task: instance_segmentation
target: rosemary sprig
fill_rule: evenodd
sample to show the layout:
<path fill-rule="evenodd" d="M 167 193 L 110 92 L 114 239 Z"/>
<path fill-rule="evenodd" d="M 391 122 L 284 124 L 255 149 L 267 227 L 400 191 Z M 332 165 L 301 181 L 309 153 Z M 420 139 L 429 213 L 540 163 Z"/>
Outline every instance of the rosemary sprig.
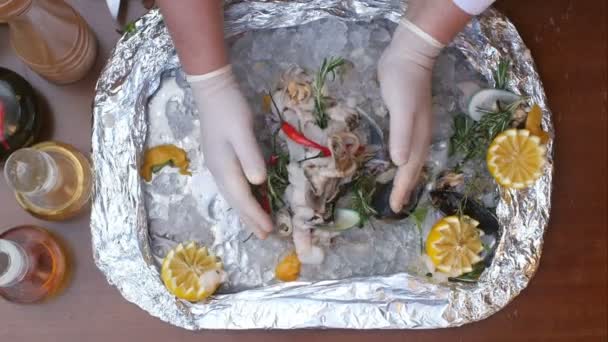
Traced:
<path fill-rule="evenodd" d="M 509 76 L 509 72 L 511 64 L 511 61 L 507 59 L 502 59 L 499 63 L 497 68 L 494 72 L 495 86 L 496 89 L 501 89 L 506 90 L 508 86 Z"/>
<path fill-rule="evenodd" d="M 279 153 L 275 152 L 277 157 L 275 164 L 270 166 L 268 171 L 267 182 L 268 194 L 271 208 L 274 212 L 284 206 L 283 195 L 289 183 L 287 166 L 289 162 L 289 155 L 285 153 Z"/>
<path fill-rule="evenodd" d="M 477 123 L 465 114 L 459 114 L 454 117 L 454 133 L 450 140 L 450 155 L 456 153 L 460 153 L 464 156 L 464 160 L 474 159 L 483 156 L 480 154 L 481 148 L 477 148 L 478 145 L 483 143 L 483 136 L 481 136 Z"/>
<path fill-rule="evenodd" d="M 481 175 L 479 170 L 475 170 L 475 172 L 471 178 L 471 181 L 465 182 L 464 187 L 462 200 L 460 202 L 457 209 L 457 216 L 461 217 L 465 216 L 464 209 L 467 205 L 470 198 L 474 198 L 483 193 L 483 186 L 479 183 Z"/>
<path fill-rule="evenodd" d="M 322 91 L 329 75 L 333 81 L 335 78 L 337 69 L 346 63 L 344 59 L 340 57 L 335 58 L 331 56 L 329 59 L 325 58 L 319 70 L 316 75 L 313 85 L 314 103 L 314 109 L 315 121 L 318 126 L 323 129 L 327 127 L 329 119 L 326 110 L 326 98 Z"/>
<path fill-rule="evenodd" d="M 518 101 L 516 101 L 505 108 L 500 108 L 499 102 L 497 105 L 498 110 L 494 111 L 485 111 L 485 115 L 482 116 L 478 124 L 480 130 L 489 144 L 498 134 L 509 128 L 512 121 L 514 112 L 525 100 L 523 98 Z"/>
<path fill-rule="evenodd" d="M 484 157 L 487 151 L 488 146 L 497 135 L 509 128 L 513 120 L 513 115 L 515 111 L 525 99 L 521 99 L 503 109 L 498 104 L 498 110 L 494 111 L 486 111 L 479 122 L 475 122 L 469 117 L 464 114 L 457 115 L 454 119 L 454 133 L 450 140 L 451 144 L 450 146 L 452 154 L 456 152 L 463 154 L 463 161 L 474 159 L 480 159 Z"/>
<path fill-rule="evenodd" d="M 411 216 L 414 221 L 419 232 L 419 241 L 420 249 L 421 253 L 424 253 L 424 246 L 422 233 L 422 225 L 428 213 L 429 209 L 427 206 L 420 206 L 416 208 L 416 209 L 411 215 Z"/>
<path fill-rule="evenodd" d="M 352 208 L 360 215 L 360 228 L 372 217 L 377 214 L 376 210 L 371 206 L 372 199 L 375 192 L 375 180 L 372 176 L 362 175 L 353 183 Z"/>

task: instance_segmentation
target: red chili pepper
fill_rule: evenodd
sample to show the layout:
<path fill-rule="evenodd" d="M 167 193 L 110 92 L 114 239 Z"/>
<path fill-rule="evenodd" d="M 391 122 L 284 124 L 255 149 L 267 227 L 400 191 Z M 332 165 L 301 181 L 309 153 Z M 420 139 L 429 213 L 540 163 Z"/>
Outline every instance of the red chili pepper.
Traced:
<path fill-rule="evenodd" d="M 283 122 L 281 127 L 283 131 L 290 139 L 299 144 L 308 147 L 320 150 L 325 157 L 332 155 L 330 149 L 315 142 L 307 138 L 294 127 L 287 122 Z"/>
<path fill-rule="evenodd" d="M 307 138 L 293 126 L 284 120 L 281 114 L 281 111 L 278 107 L 273 98 L 271 93 L 269 91 L 268 95 L 278 115 L 281 122 L 281 128 L 288 138 L 301 145 L 320 150 L 325 157 L 331 156 L 331 152 L 330 149 L 315 142 Z"/>
<path fill-rule="evenodd" d="M 10 146 L 4 135 L 4 129 L 5 131 L 4 125 L 5 111 L 4 107 L 4 103 L 0 100 L 0 143 L 5 150 L 10 150 Z"/>
<path fill-rule="evenodd" d="M 268 161 L 268 165 L 273 166 L 275 166 L 277 164 L 280 157 L 277 155 L 271 155 Z"/>
<path fill-rule="evenodd" d="M 266 184 L 264 184 L 259 186 L 257 190 L 258 200 L 264 211 L 269 214 L 272 214 L 272 211 L 269 198 Z"/>

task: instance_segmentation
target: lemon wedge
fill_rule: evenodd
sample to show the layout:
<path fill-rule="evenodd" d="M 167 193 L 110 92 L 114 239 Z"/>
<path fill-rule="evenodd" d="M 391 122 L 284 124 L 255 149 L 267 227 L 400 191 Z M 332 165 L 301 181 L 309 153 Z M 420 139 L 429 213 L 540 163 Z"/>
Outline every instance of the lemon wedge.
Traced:
<path fill-rule="evenodd" d="M 196 243 L 192 242 L 187 245 L 180 244 L 168 253 L 163 261 L 161 272 L 161 277 L 165 285 L 170 292 L 178 298 L 193 302 L 201 301 L 205 299 L 215 292 L 223 280 L 225 275 L 223 270 L 223 266 L 216 256 L 209 253 L 206 247 L 199 247 Z"/>
<path fill-rule="evenodd" d="M 525 128 L 530 131 L 531 134 L 539 137 L 542 144 L 547 144 L 550 138 L 549 134 L 542 130 L 541 121 L 542 123 L 542 110 L 538 104 L 535 104 L 532 108 L 528 114 L 526 121 Z"/>
<path fill-rule="evenodd" d="M 429 234 L 426 241 L 426 252 L 438 271 L 446 274 L 451 277 L 456 277 L 469 272 L 473 270 L 472 266 L 482 260 L 479 254 L 484 250 L 481 240 L 482 231 L 477 228 L 479 223 L 473 219 L 467 216 L 449 216 L 440 220 L 434 225 Z"/>
<path fill-rule="evenodd" d="M 499 184 L 504 187 L 518 189 L 522 189 L 532 185 L 542 176 L 542 169 L 545 163 L 545 157 L 546 149 L 541 143 L 541 138 L 530 134 L 530 131 L 526 130 L 509 129 L 498 135 L 491 144 L 488 150 L 486 162 L 490 173 Z"/>
<path fill-rule="evenodd" d="M 280 280 L 285 282 L 294 281 L 298 279 L 301 267 L 301 263 L 294 251 L 286 256 L 280 261 L 275 270 L 275 274 L 276 278 Z"/>

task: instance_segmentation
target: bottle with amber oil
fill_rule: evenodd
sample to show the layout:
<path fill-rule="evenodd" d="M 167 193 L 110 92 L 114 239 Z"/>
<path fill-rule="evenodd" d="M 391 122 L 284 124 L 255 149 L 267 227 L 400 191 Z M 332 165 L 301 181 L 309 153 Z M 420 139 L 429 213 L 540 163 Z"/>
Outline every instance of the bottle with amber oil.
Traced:
<path fill-rule="evenodd" d="M 88 159 L 80 152 L 70 145 L 57 142 L 43 142 L 28 148 L 17 150 L 7 160 L 4 167 L 4 173 L 7 183 L 15 192 L 18 203 L 27 211 L 34 216 L 42 219 L 54 221 L 65 220 L 77 215 L 87 206 L 91 192 L 91 168 Z"/>
<path fill-rule="evenodd" d="M 31 145 L 37 137 L 41 126 L 41 119 L 35 94 L 33 89 L 27 81 L 17 74 L 7 69 L 0 67 L 0 163 L 6 159 L 12 152 L 20 148 Z"/>
<path fill-rule="evenodd" d="M 64 287 L 67 277 L 68 265 L 65 251 L 54 237 L 44 229 L 32 226 L 19 226 L 0 233 L 0 296 L 9 301 L 20 303 L 28 303 L 37 302 L 48 298 L 56 294 Z"/>

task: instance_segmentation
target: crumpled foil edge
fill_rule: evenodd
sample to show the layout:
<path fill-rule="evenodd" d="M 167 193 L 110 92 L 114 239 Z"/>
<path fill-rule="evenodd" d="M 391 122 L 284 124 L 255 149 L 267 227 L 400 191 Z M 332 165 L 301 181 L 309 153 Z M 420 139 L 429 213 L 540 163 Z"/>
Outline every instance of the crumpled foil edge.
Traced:
<path fill-rule="evenodd" d="M 118 42 L 97 84 L 93 110 L 94 114 L 92 140 L 95 190 L 92 201 L 91 226 L 94 258 L 98 267 L 126 299 L 162 320 L 187 329 L 285 329 L 308 328 L 393 329 L 441 328 L 458 326 L 486 318 L 504 307 L 526 287 L 538 268 L 545 230 L 549 219 L 553 166 L 553 140 L 548 144 L 548 160 L 544 176 L 532 187 L 524 191 L 503 190 L 497 212 L 503 233 L 493 262 L 477 284 L 433 284 L 422 278 L 406 274 L 383 277 L 369 277 L 311 283 L 299 282 L 280 284 L 233 294 L 216 296 L 207 303 L 195 305 L 176 300 L 164 287 L 150 250 L 142 186 L 138 170 L 139 160 L 146 138 L 146 106 L 148 98 L 158 86 L 159 74 L 166 69 L 180 65 L 159 11 L 154 9 L 136 22 L 136 32 L 125 36 Z M 547 106 L 544 90 L 531 55 L 512 23 L 496 10 L 491 9 L 476 19 L 451 44 L 465 54 L 471 64 L 492 83 L 492 73 L 502 56 L 513 60 L 513 71 L 509 86 L 515 91 L 527 95 L 543 109 L 543 128 L 553 134 L 552 115 Z M 330 16 L 351 20 L 383 18 L 397 22 L 402 12 L 399 1 L 336 1 L 315 0 L 307 2 L 273 1 L 239 1 L 231 4 L 226 11 L 226 35 L 232 36 L 245 31 L 297 25 Z"/>

